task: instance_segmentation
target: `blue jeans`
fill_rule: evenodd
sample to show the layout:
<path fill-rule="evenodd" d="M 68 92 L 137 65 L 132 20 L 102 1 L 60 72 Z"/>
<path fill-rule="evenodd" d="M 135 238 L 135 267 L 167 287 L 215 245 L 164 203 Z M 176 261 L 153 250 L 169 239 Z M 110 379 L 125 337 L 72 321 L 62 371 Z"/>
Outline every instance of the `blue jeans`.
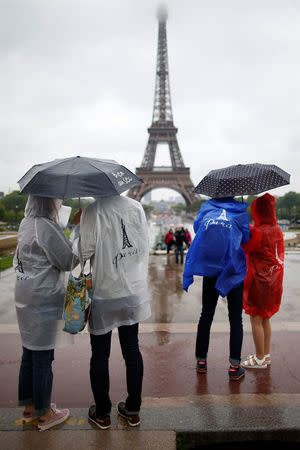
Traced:
<path fill-rule="evenodd" d="M 181 257 L 181 264 L 183 264 L 184 254 L 183 246 L 176 246 L 175 250 L 176 260 L 176 264 L 178 264 L 179 257 L 179 253 Z"/>
<path fill-rule="evenodd" d="M 202 306 L 202 310 L 198 326 L 196 345 L 196 359 L 204 361 L 206 359 L 208 351 L 210 335 L 210 330 L 214 315 L 219 295 L 219 294 L 215 288 L 217 277 L 203 277 Z M 243 337 L 242 310 L 243 306 L 243 282 L 240 285 L 230 291 L 227 296 L 228 312 L 230 327 L 230 334 L 229 349 L 230 351 L 229 360 L 231 364 L 236 365 L 240 364 L 241 358 L 241 352 Z"/>
<path fill-rule="evenodd" d="M 54 359 L 54 350 L 40 350 L 42 351 L 30 350 L 24 347 L 23 348 L 23 352 L 19 375 L 18 400 L 19 406 L 22 406 L 34 404 L 35 410 L 35 415 L 40 416 L 45 414 L 50 408 L 53 381 L 52 362 Z"/>
<path fill-rule="evenodd" d="M 125 404 L 127 410 L 136 413 L 140 410 L 141 402 L 142 383 L 143 375 L 143 361 L 142 356 L 139 350 L 138 335 L 138 323 L 130 326 L 122 326 L 118 328 L 119 339 L 124 360 L 126 365 L 127 397 Z M 109 362 L 111 343 L 111 337 L 111 332 L 101 335 L 90 335 L 92 354 L 90 364 L 90 377 L 91 385 L 96 405 L 96 416 L 99 417 L 110 414 L 111 408 L 111 402 L 109 394 Z"/>

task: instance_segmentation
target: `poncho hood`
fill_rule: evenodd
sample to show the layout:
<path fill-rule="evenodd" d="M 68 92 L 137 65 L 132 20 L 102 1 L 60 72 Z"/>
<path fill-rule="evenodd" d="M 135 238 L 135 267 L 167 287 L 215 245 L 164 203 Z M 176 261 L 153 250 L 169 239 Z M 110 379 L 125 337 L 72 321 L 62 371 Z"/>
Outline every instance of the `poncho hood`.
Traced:
<path fill-rule="evenodd" d="M 195 276 L 217 277 L 215 288 L 224 298 L 231 290 L 239 285 L 244 279 L 246 272 L 246 257 L 240 245 L 250 240 L 249 214 L 246 212 L 248 204 L 234 200 L 231 196 L 227 198 L 212 199 L 202 204 L 194 223 L 195 236 L 193 240 L 186 256 L 185 267 L 183 275 L 183 289 L 187 291 Z"/>
<path fill-rule="evenodd" d="M 251 210 L 255 226 L 259 226 L 263 224 L 276 225 L 277 223 L 276 219 L 275 206 L 275 197 L 267 193 L 253 201 L 251 206 Z"/>
<path fill-rule="evenodd" d="M 248 204 L 246 203 L 234 200 L 234 198 L 230 197 L 225 198 L 212 199 L 208 202 L 215 207 L 218 208 L 222 207 L 228 211 L 232 212 L 233 213 L 241 213 L 247 210 Z"/>

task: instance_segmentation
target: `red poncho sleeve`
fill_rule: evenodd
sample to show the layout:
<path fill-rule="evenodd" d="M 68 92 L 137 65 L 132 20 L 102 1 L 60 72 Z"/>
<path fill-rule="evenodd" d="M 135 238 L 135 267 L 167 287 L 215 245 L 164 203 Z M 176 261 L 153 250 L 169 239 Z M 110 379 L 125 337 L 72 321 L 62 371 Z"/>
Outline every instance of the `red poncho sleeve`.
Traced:
<path fill-rule="evenodd" d="M 242 245 L 242 247 L 246 254 L 254 252 L 258 250 L 261 244 L 262 236 L 262 234 L 260 230 L 250 225 L 250 238 L 248 242 Z"/>

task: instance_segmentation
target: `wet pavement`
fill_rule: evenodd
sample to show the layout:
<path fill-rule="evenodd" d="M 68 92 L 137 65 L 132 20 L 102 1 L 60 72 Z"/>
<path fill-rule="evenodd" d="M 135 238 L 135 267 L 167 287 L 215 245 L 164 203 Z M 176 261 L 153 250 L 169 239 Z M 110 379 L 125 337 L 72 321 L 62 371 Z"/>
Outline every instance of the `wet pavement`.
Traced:
<path fill-rule="evenodd" d="M 208 444 L 214 442 L 261 440 L 300 441 L 300 379 L 299 360 L 300 312 L 299 303 L 300 285 L 299 281 L 300 253 L 289 251 L 286 255 L 283 298 L 280 310 L 272 319 L 272 344 L 271 348 L 272 364 L 267 370 L 248 371 L 242 382 L 229 382 L 227 372 L 228 368 L 229 330 L 226 301 L 220 298 L 212 328 L 208 362 L 208 371 L 206 375 L 196 373 L 194 366 L 195 335 L 201 307 L 201 278 L 197 278 L 189 293 L 182 292 L 181 283 L 183 266 L 175 264 L 174 255 L 150 256 L 149 285 L 153 315 L 147 322 L 140 325 L 140 345 L 144 360 L 143 404 L 141 413 L 142 421 L 138 430 L 128 430 L 127 424 L 112 411 L 112 429 L 108 431 L 95 430 L 87 421 L 87 409 L 93 401 L 89 381 L 89 364 L 90 350 L 88 332 L 76 336 L 74 345 L 55 351 L 53 399 L 59 407 L 71 407 L 71 416 L 67 423 L 43 434 L 37 433 L 32 426 L 23 427 L 20 420 L 22 412 L 17 406 L 17 383 L 21 352 L 21 344 L 14 311 L 12 286 L 14 275 L 12 270 L 6 271 L 0 281 L 1 296 L 0 301 L 0 425 L 1 448 L 37 448 L 42 444 L 46 448 L 54 448 L 54 436 L 75 448 L 82 448 L 84 441 L 87 448 L 146 448 L 176 448 L 176 435 L 188 447 L 187 436 L 196 436 L 198 444 Z M 110 366 L 111 379 L 110 383 L 113 406 L 125 397 L 126 391 L 124 364 L 119 346 L 117 333 L 113 333 Z M 244 316 L 243 356 L 253 351 L 252 337 L 249 324 L 249 317 Z"/>

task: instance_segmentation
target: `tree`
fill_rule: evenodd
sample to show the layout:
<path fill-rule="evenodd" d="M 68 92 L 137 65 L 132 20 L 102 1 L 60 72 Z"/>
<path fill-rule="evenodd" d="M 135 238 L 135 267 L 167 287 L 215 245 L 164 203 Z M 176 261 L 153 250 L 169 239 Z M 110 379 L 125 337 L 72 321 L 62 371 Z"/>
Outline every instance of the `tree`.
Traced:
<path fill-rule="evenodd" d="M 189 211 L 187 212 L 198 212 L 201 206 L 206 200 L 195 200 L 192 204 L 188 206 L 187 210 Z"/>
<path fill-rule="evenodd" d="M 154 209 L 154 206 L 145 204 L 142 205 L 142 206 L 144 210 L 146 217 L 149 217 L 151 213 Z"/>
<path fill-rule="evenodd" d="M 5 212 L 5 216 L 4 218 L 6 223 L 11 224 L 9 225 L 15 224 L 16 220 L 16 215 L 14 211 L 13 210 L 9 210 Z"/>
<path fill-rule="evenodd" d="M 4 221 L 5 217 L 5 208 L 2 204 L 1 202 L 0 205 L 0 221 Z"/>
<path fill-rule="evenodd" d="M 180 203 L 172 206 L 172 209 L 175 213 L 179 213 L 180 215 L 181 211 L 186 210 L 187 206 L 186 208 L 186 205 Z"/>
<path fill-rule="evenodd" d="M 276 213 L 278 218 L 282 219 L 286 219 L 295 221 L 300 218 L 300 194 L 293 191 L 290 191 L 283 196 L 276 199 Z"/>
<path fill-rule="evenodd" d="M 2 198 L 2 203 L 6 210 L 11 210 L 15 211 L 16 209 L 20 210 L 24 210 L 25 208 L 28 196 L 26 195 L 20 194 L 19 191 L 13 191 L 13 192 L 7 195 Z"/>

